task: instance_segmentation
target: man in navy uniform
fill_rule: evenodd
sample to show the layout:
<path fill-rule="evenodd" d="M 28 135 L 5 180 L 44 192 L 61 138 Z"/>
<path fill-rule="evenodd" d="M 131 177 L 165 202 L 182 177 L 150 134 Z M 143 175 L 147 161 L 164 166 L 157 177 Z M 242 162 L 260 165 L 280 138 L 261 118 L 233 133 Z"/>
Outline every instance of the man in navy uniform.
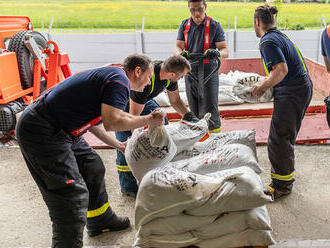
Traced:
<path fill-rule="evenodd" d="M 189 121 L 197 121 L 199 120 L 186 106 L 181 99 L 179 94 L 177 81 L 189 72 L 191 68 L 189 62 L 183 57 L 179 55 L 174 55 L 163 61 L 154 61 L 154 72 L 151 80 L 151 84 L 146 86 L 142 93 L 131 89 L 129 103 L 126 107 L 126 111 L 134 115 L 145 115 L 160 107 L 153 98 L 155 97 L 165 90 L 166 90 L 172 107 L 180 114 L 182 115 L 184 120 Z M 116 162 L 119 178 L 122 193 L 132 197 L 136 197 L 138 186 L 136 180 L 127 164 L 124 154 L 117 150 L 117 157 Z M 116 132 L 117 139 L 124 142 L 132 135 L 131 131 L 122 131 L 120 132 Z M 167 123 L 167 119 L 165 119 L 165 123 Z"/>
<path fill-rule="evenodd" d="M 312 98 L 313 86 L 303 57 L 296 45 L 283 33 L 278 30 L 275 25 L 275 16 L 278 12 L 275 6 L 264 5 L 257 8 L 254 15 L 254 26 L 257 37 L 261 37 L 259 45 L 261 55 L 265 70 L 268 77 L 261 85 L 253 88 L 252 94 L 257 97 L 262 96 L 266 90 L 272 87 L 274 88 L 274 105 L 268 141 L 268 155 L 272 166 L 271 173 L 271 177 L 272 181 L 265 191 L 276 199 L 280 197 L 291 193 L 293 187 L 295 164 L 294 146 L 303 118 Z"/>
<path fill-rule="evenodd" d="M 175 52 L 189 59 L 189 54 L 194 53 L 204 53 L 208 59 L 198 59 L 197 61 L 191 58 L 192 72 L 198 80 L 196 83 L 188 74 L 185 78 L 187 99 L 191 110 L 198 118 L 202 118 L 207 113 L 211 113 L 211 118 L 209 124 L 209 128 L 210 132 L 220 132 L 221 128 L 221 124 L 218 106 L 219 80 L 218 72 L 212 76 L 208 82 L 204 85 L 204 78 L 210 74 L 217 66 L 215 58 L 218 57 L 221 59 L 228 57 L 228 51 L 223 30 L 219 22 L 212 18 L 206 15 L 206 11 L 207 5 L 205 0 L 188 0 L 188 5 L 191 15 L 191 17 L 182 21 L 179 29 L 175 48 Z"/>
<path fill-rule="evenodd" d="M 107 231 L 115 231 L 127 228 L 130 224 L 128 217 L 118 217 L 113 211 L 109 205 L 104 179 L 105 168 L 100 157 L 85 141 L 81 135 L 88 130 L 105 143 L 118 149 L 123 153 L 125 149 L 125 143 L 118 141 L 113 134 L 105 132 L 112 130 L 127 130 L 148 125 L 163 125 L 165 115 L 157 111 L 145 116 L 134 116 L 124 111 L 128 98 L 130 89 L 141 91 L 149 84 L 153 73 L 152 61 L 144 55 L 134 54 L 126 58 L 122 67 L 107 66 L 78 73 L 66 79 L 25 110 L 17 124 L 17 136 L 20 148 L 27 165 L 39 189 L 48 208 L 52 223 L 53 234 L 52 243 L 52 248 L 83 248 L 83 230 L 87 221 L 87 231 L 90 236 L 95 236 Z"/>

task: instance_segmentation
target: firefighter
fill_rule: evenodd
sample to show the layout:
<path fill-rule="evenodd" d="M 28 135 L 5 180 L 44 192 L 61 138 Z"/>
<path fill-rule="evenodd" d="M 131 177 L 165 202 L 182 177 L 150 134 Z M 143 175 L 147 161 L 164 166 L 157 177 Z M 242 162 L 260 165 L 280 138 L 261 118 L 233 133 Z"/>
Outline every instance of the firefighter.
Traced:
<path fill-rule="evenodd" d="M 125 149 L 125 143 L 118 141 L 113 134 L 105 132 L 111 130 L 127 130 L 147 125 L 163 125 L 165 115 L 158 111 L 145 116 L 135 116 L 123 111 L 126 105 L 129 94 L 129 88 L 141 92 L 150 81 L 153 71 L 152 61 L 144 55 L 135 54 L 127 57 L 124 62 L 122 68 L 110 66 L 85 71 L 74 75 L 66 79 L 37 101 L 28 106 L 19 120 L 17 126 L 17 136 L 19 145 L 26 163 L 38 187 L 49 210 L 53 230 L 52 247 L 61 248 L 83 248 L 83 230 L 87 221 L 87 231 L 90 236 L 95 236 L 107 231 L 116 231 L 124 229 L 131 225 L 128 217 L 118 217 L 109 205 L 104 179 L 105 167 L 100 157 L 85 141 L 81 135 L 88 130 L 101 140 L 111 146 L 115 147 L 123 153 Z"/>
<path fill-rule="evenodd" d="M 191 68 L 189 63 L 186 59 L 179 55 L 174 55 L 164 61 L 154 61 L 154 72 L 151 80 L 151 84 L 146 86 L 142 93 L 131 89 L 129 103 L 126 108 L 129 113 L 135 115 L 145 115 L 160 107 L 153 99 L 155 97 L 165 90 L 166 90 L 171 104 L 176 111 L 182 115 L 184 120 L 197 122 L 199 120 L 186 106 L 181 99 L 179 94 L 177 81 L 185 75 Z M 118 149 L 116 162 L 122 194 L 136 198 L 138 187 L 136 180 L 128 166 L 124 155 Z M 131 131 L 125 131 L 123 132 L 116 132 L 116 138 L 124 143 L 132 133 Z M 167 125 L 167 118 L 165 121 Z"/>
<path fill-rule="evenodd" d="M 198 80 L 196 83 L 189 75 L 185 76 L 186 90 L 187 97 L 190 109 L 198 118 L 202 118 L 207 113 L 211 113 L 211 119 L 209 123 L 209 128 L 210 132 L 220 132 L 221 128 L 221 124 L 218 106 L 219 80 L 218 73 L 211 77 L 209 81 L 204 85 L 204 78 L 210 74 L 217 65 L 215 58 L 218 57 L 221 59 L 228 57 L 228 51 L 226 42 L 224 32 L 219 22 L 212 18 L 206 15 L 206 11 L 207 5 L 205 0 L 188 0 L 188 6 L 191 14 L 190 18 L 183 20 L 179 28 L 177 38 L 175 49 L 175 52 L 189 59 L 189 53 L 205 53 L 205 56 L 210 60 L 204 60 L 198 59 L 197 61 L 191 60 L 192 68 L 192 72 Z"/>
<path fill-rule="evenodd" d="M 278 30 L 275 25 L 275 16 L 278 12 L 277 8 L 273 6 L 264 5 L 256 8 L 254 15 L 254 25 L 256 36 L 260 38 L 259 48 L 266 73 L 268 76 L 262 84 L 253 88 L 252 94 L 257 97 L 262 96 L 265 91 L 273 86 L 274 90 L 274 103 L 273 112 L 268 140 L 268 154 L 271 165 L 271 177 L 272 181 L 265 191 L 267 194 L 271 194 L 276 199 L 280 197 L 291 193 L 294 181 L 295 165 L 294 145 L 304 116 L 312 97 L 313 86 L 303 57 L 297 46 L 290 40 L 288 36 Z"/>
<path fill-rule="evenodd" d="M 328 25 L 322 33 L 322 38 L 321 43 L 322 53 L 327 71 L 330 73 L 330 25 Z M 327 98 L 326 96 L 325 102 L 327 109 L 327 120 L 329 128 L 330 128 L 330 94 Z"/>

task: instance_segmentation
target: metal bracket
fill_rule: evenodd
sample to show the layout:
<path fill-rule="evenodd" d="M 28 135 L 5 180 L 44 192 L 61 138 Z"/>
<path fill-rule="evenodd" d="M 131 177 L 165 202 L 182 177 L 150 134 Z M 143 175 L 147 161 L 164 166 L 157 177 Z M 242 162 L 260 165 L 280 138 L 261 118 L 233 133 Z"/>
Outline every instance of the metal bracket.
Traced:
<path fill-rule="evenodd" d="M 46 55 L 42 53 L 40 49 L 34 39 L 30 34 L 26 34 L 24 43 L 27 48 L 31 53 L 33 55 L 34 59 L 38 59 L 41 63 L 44 69 L 46 69 L 45 63 L 45 59 Z"/>

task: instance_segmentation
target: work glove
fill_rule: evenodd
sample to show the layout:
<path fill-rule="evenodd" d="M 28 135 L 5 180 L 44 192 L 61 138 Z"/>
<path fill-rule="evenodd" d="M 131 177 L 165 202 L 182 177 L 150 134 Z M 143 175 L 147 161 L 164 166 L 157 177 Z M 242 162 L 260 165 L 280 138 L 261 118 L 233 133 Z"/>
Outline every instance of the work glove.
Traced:
<path fill-rule="evenodd" d="M 194 113 L 190 111 L 191 112 L 187 112 L 183 117 L 183 120 L 190 122 L 191 122 L 195 123 L 199 121 L 199 120 L 195 115 Z"/>
<path fill-rule="evenodd" d="M 327 120 L 329 128 L 330 128 L 330 97 L 329 95 L 326 99 L 325 97 L 324 103 L 325 101 L 327 112 Z"/>
<path fill-rule="evenodd" d="M 189 58 L 189 52 L 184 50 L 179 54 L 188 60 Z"/>
<path fill-rule="evenodd" d="M 208 59 L 213 59 L 219 57 L 220 57 L 220 52 L 218 50 L 214 49 L 209 49 L 204 52 L 204 56 Z"/>

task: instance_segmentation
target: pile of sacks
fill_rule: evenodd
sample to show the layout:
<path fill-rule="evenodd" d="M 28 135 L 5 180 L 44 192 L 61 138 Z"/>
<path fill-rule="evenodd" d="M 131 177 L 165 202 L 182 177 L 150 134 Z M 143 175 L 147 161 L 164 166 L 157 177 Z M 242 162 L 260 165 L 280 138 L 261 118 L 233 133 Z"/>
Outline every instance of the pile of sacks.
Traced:
<path fill-rule="evenodd" d="M 273 94 L 273 89 L 269 89 L 265 92 L 263 96 L 259 98 L 252 96 L 252 87 L 255 85 L 260 85 L 266 78 L 256 73 L 249 73 L 238 71 L 231 71 L 227 74 L 219 74 L 219 90 L 218 101 L 219 105 L 226 105 L 241 104 L 245 102 L 252 103 L 268 102 L 272 100 Z M 166 93 L 162 91 L 155 99 L 158 104 L 163 107 L 170 106 L 170 103 Z M 183 101 L 188 105 L 187 97 L 185 91 L 185 84 L 184 77 L 178 81 L 179 91 L 180 96 Z"/>
<path fill-rule="evenodd" d="M 203 248 L 233 247 L 259 245 L 270 245 L 274 243 L 271 233 L 270 219 L 265 204 L 271 201 L 271 197 L 264 194 L 262 183 L 258 174 L 262 172 L 257 161 L 255 145 L 255 130 L 237 131 L 212 135 L 203 142 L 197 142 L 207 133 L 207 122 L 209 114 L 203 119 L 197 123 L 179 122 L 162 127 L 135 130 L 127 145 L 125 155 L 132 172 L 139 182 L 139 190 L 136 201 L 135 212 L 135 223 L 137 230 L 135 245 L 141 247 L 184 247 L 192 245 Z"/>

